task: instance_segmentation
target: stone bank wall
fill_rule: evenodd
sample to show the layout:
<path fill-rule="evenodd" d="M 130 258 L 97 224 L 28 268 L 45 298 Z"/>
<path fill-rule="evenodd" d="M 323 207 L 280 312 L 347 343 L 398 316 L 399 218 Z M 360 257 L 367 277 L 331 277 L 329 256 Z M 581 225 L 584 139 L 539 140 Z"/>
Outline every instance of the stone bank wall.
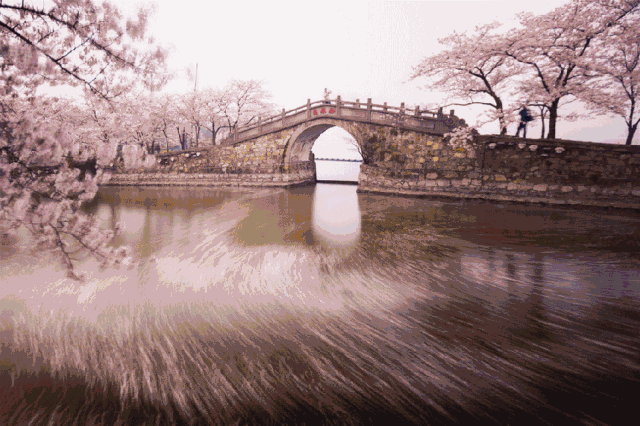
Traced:
<path fill-rule="evenodd" d="M 480 136 L 467 149 L 444 147 L 440 154 L 424 160 L 422 168 L 400 168 L 377 164 L 362 166 L 359 181 L 359 191 L 418 196 L 428 196 L 567 205 L 580 205 L 640 209 L 640 147 L 553 140 L 535 140 L 495 136 Z"/>
<path fill-rule="evenodd" d="M 246 173 L 201 173 L 197 172 L 185 173 L 148 172 L 140 173 L 126 173 L 114 174 L 107 185 L 144 186 L 178 186 L 182 185 L 190 186 L 225 187 L 266 187 L 273 186 L 284 187 L 302 185 L 315 182 L 315 169 L 293 171 L 289 173 L 260 173 L 256 172 Z"/>

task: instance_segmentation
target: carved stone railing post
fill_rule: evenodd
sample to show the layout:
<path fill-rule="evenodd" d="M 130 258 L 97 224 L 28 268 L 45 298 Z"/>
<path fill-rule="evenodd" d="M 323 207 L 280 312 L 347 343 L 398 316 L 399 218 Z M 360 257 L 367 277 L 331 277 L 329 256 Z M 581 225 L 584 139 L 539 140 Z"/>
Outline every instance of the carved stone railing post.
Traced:
<path fill-rule="evenodd" d="M 311 103 L 309 98 L 307 101 L 307 110 L 306 108 L 307 115 L 307 119 L 311 119 Z"/>
<path fill-rule="evenodd" d="M 369 98 L 367 100 L 367 105 L 366 120 L 370 122 L 371 121 L 372 111 L 372 100 L 373 99 Z"/>
<path fill-rule="evenodd" d="M 336 114 L 337 116 L 341 116 L 341 97 L 339 94 L 336 99 Z"/>
<path fill-rule="evenodd" d="M 355 104 L 355 108 L 359 108 L 360 106 L 360 104 L 359 99 L 356 99 Z"/>
<path fill-rule="evenodd" d="M 437 118 L 435 130 L 439 132 L 445 132 L 444 117 L 443 109 L 444 108 L 440 107 L 437 112 Z"/>
<path fill-rule="evenodd" d="M 420 108 L 418 104 L 415 109 L 415 113 L 414 114 L 416 118 L 420 118 L 421 114 Z"/>
<path fill-rule="evenodd" d="M 383 111 L 386 112 L 387 112 L 388 108 L 387 110 L 387 102 L 384 102 L 383 107 Z"/>
<path fill-rule="evenodd" d="M 281 127 L 284 128 L 285 126 L 285 108 L 282 109 L 281 120 Z"/>
<path fill-rule="evenodd" d="M 237 125 L 238 124 L 234 125 L 234 142 L 237 142 L 238 140 L 238 130 Z"/>
<path fill-rule="evenodd" d="M 260 117 L 258 117 L 258 122 L 259 134 L 261 135 L 263 131 L 262 118 Z"/>

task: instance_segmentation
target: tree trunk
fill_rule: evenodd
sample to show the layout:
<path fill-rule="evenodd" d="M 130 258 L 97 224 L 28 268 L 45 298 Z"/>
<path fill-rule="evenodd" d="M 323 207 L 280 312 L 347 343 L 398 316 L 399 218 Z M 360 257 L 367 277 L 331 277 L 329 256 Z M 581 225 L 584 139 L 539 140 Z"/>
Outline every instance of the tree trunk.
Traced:
<path fill-rule="evenodd" d="M 167 132 L 167 125 L 166 120 L 163 119 L 163 122 L 164 126 L 162 129 L 162 131 L 165 137 L 167 152 L 169 152 L 169 138 Z"/>
<path fill-rule="evenodd" d="M 168 153 L 169 151 L 169 139 L 166 130 L 166 125 L 164 129 L 162 130 L 165 137 L 166 144 L 167 150 Z"/>
<path fill-rule="evenodd" d="M 633 139 L 638 126 L 639 122 L 637 122 L 633 125 L 629 125 L 628 128 L 628 133 L 625 145 L 632 145 Z"/>
<path fill-rule="evenodd" d="M 631 99 L 631 104 L 630 109 L 628 114 L 628 118 L 625 118 L 628 128 L 628 132 L 627 139 L 625 145 L 632 145 L 634 135 L 640 122 L 640 119 L 636 120 L 635 124 L 633 124 L 635 111 L 636 103 L 635 99 Z"/>
<path fill-rule="evenodd" d="M 498 96 L 494 95 L 493 96 L 494 100 L 496 103 L 496 108 L 500 115 L 499 116 L 500 135 L 506 135 L 507 133 L 507 124 L 506 124 L 504 115 L 503 104 L 501 100 Z"/>
<path fill-rule="evenodd" d="M 212 133 L 211 138 L 212 146 L 215 146 L 216 142 L 215 144 L 216 137 L 215 124 L 213 121 L 211 124 Z"/>
<path fill-rule="evenodd" d="M 504 116 L 501 116 L 499 119 L 500 131 L 500 135 L 506 135 L 507 133 L 507 127 L 505 121 Z"/>
<path fill-rule="evenodd" d="M 183 129 L 182 133 L 180 132 L 179 125 L 177 128 L 179 139 L 179 140 L 181 147 L 182 150 L 186 150 L 186 129 Z"/>
<path fill-rule="evenodd" d="M 545 129 L 546 131 L 545 118 L 545 107 L 543 106 L 538 105 L 538 107 L 540 111 L 541 131 L 541 134 L 540 139 L 544 139 Z"/>
<path fill-rule="evenodd" d="M 549 106 L 549 131 L 546 139 L 556 139 L 556 124 L 558 116 L 559 99 L 555 99 Z"/>

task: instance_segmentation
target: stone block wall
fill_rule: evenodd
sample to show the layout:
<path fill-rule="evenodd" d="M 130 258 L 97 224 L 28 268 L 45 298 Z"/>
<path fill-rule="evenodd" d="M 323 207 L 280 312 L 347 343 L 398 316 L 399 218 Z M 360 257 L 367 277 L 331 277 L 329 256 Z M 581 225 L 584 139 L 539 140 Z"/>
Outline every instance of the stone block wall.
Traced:
<path fill-rule="evenodd" d="M 528 141 L 522 140 L 512 141 L 503 139 L 488 139 L 486 148 L 484 168 L 505 180 L 524 180 L 535 183 L 550 183 L 572 185 L 629 186 L 633 178 L 640 176 L 640 147 L 633 147 L 605 144 L 539 140 Z"/>
<path fill-rule="evenodd" d="M 253 141 L 232 145 L 216 146 L 158 155 L 158 163 L 152 171 L 162 173 L 187 173 L 210 172 L 214 171 L 223 173 L 230 172 L 244 172 L 259 171 L 265 173 L 274 173 L 279 172 L 283 163 L 285 143 L 292 132 L 291 128 L 280 132 L 263 136 Z"/>
<path fill-rule="evenodd" d="M 233 145 L 217 146 L 158 155 L 155 167 L 141 171 L 114 170 L 109 185 L 159 185 L 224 186 L 236 187 L 241 186 L 288 186 L 301 185 L 315 182 L 315 163 L 307 161 L 293 163 L 285 169 L 283 163 L 285 144 L 292 131 L 288 129 L 280 132 L 263 136 L 253 141 Z"/>
<path fill-rule="evenodd" d="M 469 171 L 476 168 L 475 159 L 476 153 L 474 149 L 469 150 L 455 149 L 450 146 L 442 136 L 420 133 L 387 127 L 367 125 L 358 128 L 365 142 L 374 153 L 372 166 L 389 170 L 395 173 L 419 173 L 425 170 L 444 170 Z"/>
<path fill-rule="evenodd" d="M 479 136 L 466 150 L 441 148 L 448 156 L 442 161 L 428 163 L 421 169 L 400 169 L 377 163 L 367 166 L 362 165 L 359 179 L 359 190 L 363 191 L 407 195 L 486 199 L 503 201 L 627 208 L 640 209 L 640 147 L 555 140 L 534 140 L 503 136 Z"/>
<path fill-rule="evenodd" d="M 285 146 L 289 138 L 293 132 L 293 129 L 288 129 L 275 133 L 266 135 L 249 142 L 242 143 L 235 145 L 216 146 L 208 152 L 209 160 L 218 167 L 225 169 L 244 169 L 248 170 L 269 169 L 275 170 L 280 168 L 283 162 Z"/>

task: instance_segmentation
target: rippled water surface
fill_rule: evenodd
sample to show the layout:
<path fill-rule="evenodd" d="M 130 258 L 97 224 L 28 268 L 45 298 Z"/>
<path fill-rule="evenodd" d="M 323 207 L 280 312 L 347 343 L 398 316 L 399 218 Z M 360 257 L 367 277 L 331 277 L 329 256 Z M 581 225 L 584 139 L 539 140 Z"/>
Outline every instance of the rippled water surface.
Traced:
<path fill-rule="evenodd" d="M 135 262 L 131 266 L 101 271 L 89 260 L 81 267 L 89 273 L 84 283 L 67 280 L 54 255 L 33 250 L 28 236 L 2 237 L 0 275 L 0 424 L 384 424 L 475 425 L 479 424 L 620 425 L 635 424 L 640 383 L 640 214 L 631 213 L 399 198 L 356 193 L 356 186 L 319 184 L 313 187 L 245 191 L 175 188 L 104 188 L 89 209 L 109 228 L 122 221 L 126 229 L 114 243 L 131 245 Z"/>

